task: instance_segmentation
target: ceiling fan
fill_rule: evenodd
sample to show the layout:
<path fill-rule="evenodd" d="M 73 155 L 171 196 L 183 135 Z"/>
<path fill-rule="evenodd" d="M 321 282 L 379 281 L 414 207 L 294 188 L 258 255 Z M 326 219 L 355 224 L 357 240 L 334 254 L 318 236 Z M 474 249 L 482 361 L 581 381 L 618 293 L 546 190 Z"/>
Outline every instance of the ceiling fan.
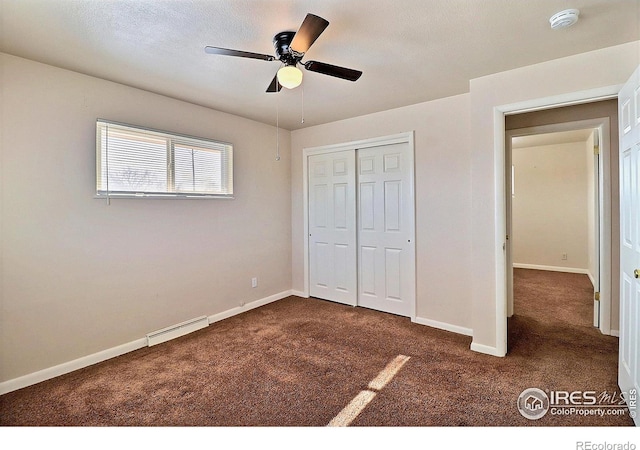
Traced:
<path fill-rule="evenodd" d="M 296 66 L 301 65 L 307 70 L 355 82 L 362 75 L 361 71 L 350 69 L 316 61 L 301 62 L 301 61 L 307 51 L 329 24 L 327 20 L 309 13 L 305 18 L 297 32 L 286 31 L 276 34 L 273 40 L 276 56 L 209 46 L 205 46 L 205 53 L 241 57 L 270 61 L 279 60 L 283 65 L 275 75 L 266 92 L 278 92 L 284 87 L 292 89 L 300 85 L 302 81 L 302 71 Z"/>

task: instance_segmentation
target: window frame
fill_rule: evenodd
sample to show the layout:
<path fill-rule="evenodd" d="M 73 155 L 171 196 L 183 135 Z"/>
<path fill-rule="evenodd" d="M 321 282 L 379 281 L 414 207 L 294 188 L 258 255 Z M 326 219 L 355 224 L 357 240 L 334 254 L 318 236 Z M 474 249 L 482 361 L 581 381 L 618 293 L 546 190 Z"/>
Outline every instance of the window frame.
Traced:
<path fill-rule="evenodd" d="M 96 177 L 94 198 L 106 199 L 115 198 L 125 198 L 178 199 L 190 198 L 201 199 L 234 199 L 233 191 L 234 183 L 233 144 L 227 142 L 161 130 L 125 123 L 112 121 L 98 118 L 96 122 Z M 167 190 L 158 192 L 142 190 L 138 192 L 134 191 L 110 190 L 108 186 L 108 175 L 106 189 L 102 189 L 103 175 L 103 152 L 106 152 L 105 159 L 108 154 L 108 148 L 103 149 L 102 142 L 103 131 L 105 127 L 109 127 L 131 133 L 137 133 L 153 139 L 165 139 L 166 157 Z M 192 146 L 204 150 L 218 151 L 222 153 L 220 185 L 228 187 L 224 193 L 175 191 L 175 151 L 175 147 L 187 147 Z"/>

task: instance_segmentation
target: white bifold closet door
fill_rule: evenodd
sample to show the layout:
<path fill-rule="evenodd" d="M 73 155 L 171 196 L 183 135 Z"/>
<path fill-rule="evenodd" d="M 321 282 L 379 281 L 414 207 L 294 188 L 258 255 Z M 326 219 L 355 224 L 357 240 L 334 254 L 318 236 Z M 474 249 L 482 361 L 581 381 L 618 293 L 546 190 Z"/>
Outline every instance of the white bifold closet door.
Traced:
<path fill-rule="evenodd" d="M 309 291 L 311 296 L 356 306 L 357 302 L 356 209 L 355 182 L 355 149 L 310 156 L 308 164 L 309 181 L 308 185 L 309 201 Z"/>
<path fill-rule="evenodd" d="M 359 305 L 365 307 L 404 316 L 412 316 L 415 302 L 415 272 L 413 182 L 412 176 L 413 168 L 412 154 L 408 143 L 395 144 L 358 150 L 357 154 L 358 186 L 358 223 Z"/>
<path fill-rule="evenodd" d="M 409 317 L 415 315 L 415 265 L 413 171 L 413 151 L 408 142 L 311 155 L 308 160 L 309 280 L 309 294 L 314 297 L 360 306 Z"/>

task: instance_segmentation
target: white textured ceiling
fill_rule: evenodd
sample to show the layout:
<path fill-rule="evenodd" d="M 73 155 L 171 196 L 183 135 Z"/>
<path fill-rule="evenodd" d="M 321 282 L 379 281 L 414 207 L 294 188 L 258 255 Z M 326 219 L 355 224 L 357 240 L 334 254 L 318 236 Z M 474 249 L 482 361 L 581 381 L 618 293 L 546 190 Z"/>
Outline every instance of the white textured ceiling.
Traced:
<path fill-rule="evenodd" d="M 639 39 L 640 0 L 117 0 L 0 0 L 0 51 L 117 82 L 275 125 L 277 108 L 282 128 L 294 129 L 468 92 L 468 80 L 484 75 Z M 203 46 L 210 45 L 273 55 L 272 37 L 280 31 L 296 30 L 308 12 L 321 16 L 331 23 L 303 58 L 363 70 L 363 76 L 354 83 L 306 71 L 302 89 L 267 95 L 266 90 L 280 63 L 205 54 Z M 580 22 L 565 30 L 551 30 L 548 17 L 568 7 L 580 9 Z M 305 124 L 301 123 L 303 96 Z"/>

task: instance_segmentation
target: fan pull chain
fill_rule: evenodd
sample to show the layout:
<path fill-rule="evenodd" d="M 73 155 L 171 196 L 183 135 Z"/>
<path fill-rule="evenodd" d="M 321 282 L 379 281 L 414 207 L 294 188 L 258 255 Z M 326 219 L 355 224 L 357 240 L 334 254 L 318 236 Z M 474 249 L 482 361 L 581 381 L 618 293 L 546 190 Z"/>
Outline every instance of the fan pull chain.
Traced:
<path fill-rule="evenodd" d="M 279 99 L 278 92 L 276 92 L 276 155 L 275 159 L 276 161 L 280 161 L 279 144 Z"/>
<path fill-rule="evenodd" d="M 304 86 L 301 86 L 301 108 L 301 123 L 304 124 Z"/>

